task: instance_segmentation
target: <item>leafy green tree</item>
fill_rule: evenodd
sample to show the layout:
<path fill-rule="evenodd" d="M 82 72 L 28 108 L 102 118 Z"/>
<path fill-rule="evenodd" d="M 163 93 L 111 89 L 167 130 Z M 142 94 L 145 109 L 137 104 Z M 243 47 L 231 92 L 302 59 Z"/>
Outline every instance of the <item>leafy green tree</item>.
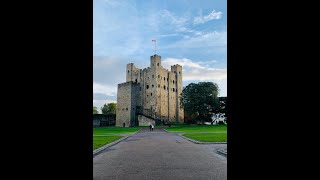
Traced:
<path fill-rule="evenodd" d="M 107 103 L 109 104 L 104 104 L 103 108 L 102 106 L 101 108 L 102 114 L 111 114 L 109 113 L 114 114 L 116 114 L 116 103 Z"/>
<path fill-rule="evenodd" d="M 93 106 L 93 114 L 98 114 L 98 112 L 97 107 Z"/>
<path fill-rule="evenodd" d="M 201 82 L 197 83 L 191 83 L 182 90 L 181 99 L 181 105 L 184 109 L 184 111 L 191 117 L 196 119 L 194 120 L 200 121 L 203 123 L 206 121 L 211 121 L 211 116 L 212 118 L 213 113 L 219 109 L 219 100 L 218 96 L 219 92 L 219 88 L 217 84 L 212 82 Z"/>
<path fill-rule="evenodd" d="M 227 114 L 227 97 L 219 97 L 220 104 L 219 109 L 219 113 L 225 113 L 225 117 Z"/>

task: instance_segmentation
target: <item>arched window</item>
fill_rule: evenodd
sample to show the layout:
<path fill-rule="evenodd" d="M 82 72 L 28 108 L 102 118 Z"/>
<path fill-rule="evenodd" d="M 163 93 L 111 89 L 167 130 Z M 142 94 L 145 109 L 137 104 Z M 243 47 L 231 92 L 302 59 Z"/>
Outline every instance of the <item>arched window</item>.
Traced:
<path fill-rule="evenodd" d="M 155 85 L 152 85 L 152 89 L 154 86 Z"/>
<path fill-rule="evenodd" d="M 128 72 L 129 74 L 129 69 Z"/>
<path fill-rule="evenodd" d="M 151 95 L 152 97 L 152 92 Z"/>
<path fill-rule="evenodd" d="M 173 79 L 173 83 L 174 85 L 174 81 Z"/>
<path fill-rule="evenodd" d="M 149 89 L 149 85 L 145 86 L 148 88 L 146 89 Z"/>
<path fill-rule="evenodd" d="M 160 78 L 160 75 L 158 75 L 158 78 Z"/>
<path fill-rule="evenodd" d="M 158 84 L 158 88 L 160 88 L 160 84 Z"/>
<path fill-rule="evenodd" d="M 175 92 L 175 89 L 173 87 L 173 92 Z"/>
<path fill-rule="evenodd" d="M 166 90 L 166 86 L 164 86 L 164 90 Z"/>
<path fill-rule="evenodd" d="M 157 63 L 157 66 L 159 66 L 159 63 Z"/>
<path fill-rule="evenodd" d="M 152 75 L 152 78 L 154 78 L 154 75 Z"/>

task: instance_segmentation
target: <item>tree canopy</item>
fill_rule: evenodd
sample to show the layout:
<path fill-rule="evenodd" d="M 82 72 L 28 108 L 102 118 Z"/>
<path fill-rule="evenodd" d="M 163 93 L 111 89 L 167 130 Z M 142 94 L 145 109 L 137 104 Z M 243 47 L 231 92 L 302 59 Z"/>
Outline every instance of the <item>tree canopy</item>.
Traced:
<path fill-rule="evenodd" d="M 98 112 L 97 107 L 93 106 L 93 114 L 98 114 Z"/>
<path fill-rule="evenodd" d="M 191 83 L 184 88 L 183 88 L 181 96 L 181 104 L 184 109 L 185 112 L 191 117 L 203 123 L 206 121 L 211 121 L 212 113 L 213 113 L 219 110 L 219 100 L 218 96 L 219 92 L 219 88 L 217 84 L 212 82 L 200 82 L 198 83 Z"/>
<path fill-rule="evenodd" d="M 107 103 L 109 104 L 104 104 L 103 108 L 102 106 L 101 108 L 102 114 L 116 114 L 116 103 Z"/>

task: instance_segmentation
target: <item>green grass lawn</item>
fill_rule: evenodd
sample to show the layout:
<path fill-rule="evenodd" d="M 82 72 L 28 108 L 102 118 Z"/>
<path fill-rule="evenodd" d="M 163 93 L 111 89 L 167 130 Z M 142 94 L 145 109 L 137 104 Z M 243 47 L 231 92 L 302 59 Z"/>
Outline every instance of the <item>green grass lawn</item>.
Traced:
<path fill-rule="evenodd" d="M 214 125 L 210 126 L 206 125 L 176 125 L 178 126 L 173 126 L 169 128 L 164 128 L 170 132 L 184 132 L 188 133 L 190 132 L 194 133 L 199 132 L 208 132 L 208 133 L 212 132 L 217 133 L 217 132 L 222 133 L 226 133 L 227 131 L 227 125 Z"/>
<path fill-rule="evenodd" d="M 206 125 L 176 125 L 176 126 L 169 127 L 165 129 L 169 131 L 169 132 L 180 133 L 186 133 L 182 135 L 184 136 L 198 141 L 207 142 L 227 142 L 227 125 L 214 125 L 210 126 Z"/>
<path fill-rule="evenodd" d="M 121 127 L 104 127 L 102 128 L 93 128 L 93 135 L 108 135 L 125 134 L 131 134 L 141 129 L 140 127 L 129 127 L 125 128 Z"/>
<path fill-rule="evenodd" d="M 123 137 L 124 136 L 93 136 L 93 149 L 96 149 L 106 144 L 110 143 L 119 139 Z"/>
<path fill-rule="evenodd" d="M 136 132 L 142 128 L 138 127 L 130 127 L 126 128 L 120 127 L 103 127 L 101 128 L 93 128 L 93 149 L 96 149 L 104 145 L 112 142 L 124 137 L 123 134 L 131 134 Z"/>
<path fill-rule="evenodd" d="M 187 134 L 189 133 L 182 135 L 184 136 L 198 141 L 205 142 L 227 142 L 227 133 L 193 133 Z"/>

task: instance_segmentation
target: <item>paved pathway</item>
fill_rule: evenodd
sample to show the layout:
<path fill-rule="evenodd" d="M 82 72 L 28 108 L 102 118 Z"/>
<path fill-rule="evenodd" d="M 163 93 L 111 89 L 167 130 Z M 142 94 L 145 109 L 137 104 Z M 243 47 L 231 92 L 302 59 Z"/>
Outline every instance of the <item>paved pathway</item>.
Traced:
<path fill-rule="evenodd" d="M 211 144 L 207 145 L 199 144 L 195 144 L 189 141 L 171 133 L 168 133 L 161 129 L 156 129 L 152 132 L 149 132 L 149 129 L 142 129 L 140 132 L 113 146 L 108 148 L 93 157 L 93 179 L 105 179 L 142 180 L 163 179 L 167 180 L 172 179 L 176 180 L 181 179 L 202 179 L 227 180 L 227 159 L 223 156 L 216 153 L 217 150 L 226 148 L 227 144 Z"/>

